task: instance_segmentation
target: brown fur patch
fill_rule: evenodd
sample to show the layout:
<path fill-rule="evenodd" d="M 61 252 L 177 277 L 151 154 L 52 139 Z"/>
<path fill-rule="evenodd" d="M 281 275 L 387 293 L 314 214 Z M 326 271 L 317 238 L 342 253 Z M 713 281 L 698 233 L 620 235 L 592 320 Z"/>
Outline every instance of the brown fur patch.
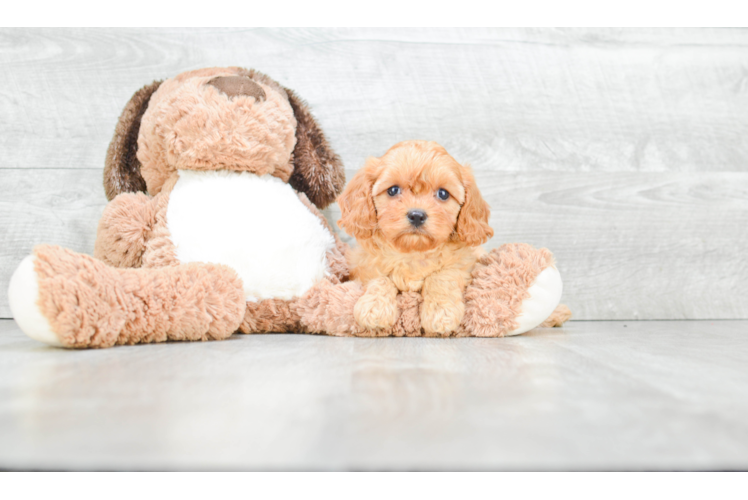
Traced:
<path fill-rule="evenodd" d="M 206 83 L 215 87 L 229 97 L 242 96 L 248 96 L 253 97 L 257 100 L 266 100 L 266 95 L 262 87 L 247 77 L 239 76 L 227 76 L 223 77 L 215 77 Z"/>
<path fill-rule="evenodd" d="M 207 83 L 217 76 L 237 76 L 240 70 L 230 68 L 214 68 L 197 73 L 185 74 L 163 82 L 153 97 L 141 123 L 137 155 L 142 165 L 141 173 L 152 196 L 159 192 L 163 184 L 177 169 L 246 171 L 260 175 L 271 174 L 287 182 L 293 170 L 292 155 L 296 142 L 296 120 L 286 95 L 258 82 L 267 98 L 261 101 L 245 96 L 236 96 L 230 99 L 215 87 Z"/>
<path fill-rule="evenodd" d="M 521 311 L 522 301 L 529 297 L 528 290 L 542 270 L 553 265 L 553 256 L 548 249 L 536 249 L 529 244 L 516 243 L 503 245 L 481 257 L 472 273 L 473 279 L 465 294 L 466 309 L 460 330 L 467 335 L 482 337 L 492 337 L 503 336 L 517 326 L 515 319 Z"/>
<path fill-rule="evenodd" d="M 249 334 L 256 333 L 290 333 L 294 332 L 299 333 L 303 332 L 300 322 L 300 317 L 293 307 L 294 300 L 271 299 L 268 299 L 257 302 L 247 302 L 244 318 L 239 328 L 240 332 Z"/>
<path fill-rule="evenodd" d="M 142 267 L 147 268 L 158 268 L 170 266 L 175 266 L 179 264 L 176 255 L 176 249 L 171 239 L 171 235 L 167 223 L 167 214 L 169 198 L 170 194 L 178 180 L 178 175 L 175 173 L 165 184 L 163 189 L 154 197 L 155 213 L 155 222 L 150 237 L 146 243 L 146 248 L 142 258 Z"/>
<path fill-rule="evenodd" d="M 285 88 L 276 81 L 267 75 L 261 72 L 251 68 L 247 69 L 239 67 L 229 67 L 228 69 L 235 71 L 237 75 L 245 76 L 255 81 L 273 89 L 275 91 L 288 98 Z"/>
<path fill-rule="evenodd" d="M 160 269 L 123 269 L 110 267 L 95 258 L 55 246 L 41 245 L 34 248 L 36 273 L 38 277 L 40 309 L 65 347 L 109 347 L 113 345 L 158 342 L 170 340 L 215 340 L 227 338 L 239 327 L 245 308 L 245 304 L 242 282 L 233 269 L 222 265 L 194 263 Z"/>
<path fill-rule="evenodd" d="M 175 168 L 248 170 L 260 174 L 270 173 L 288 182 L 297 190 L 305 193 L 316 206 L 324 208 L 335 200 L 345 184 L 345 176 L 341 160 L 334 152 L 305 102 L 293 92 L 259 71 L 237 67 L 207 68 L 185 72 L 165 82 L 158 81 L 136 92 L 123 111 L 108 150 L 104 179 L 105 188 L 109 201 L 122 192 L 148 192 L 156 194 Z M 211 100 L 210 92 L 205 93 L 206 85 L 225 96 L 240 98 L 226 102 Z M 162 109 L 150 113 L 141 135 L 141 123 L 151 100 Z M 256 106 L 248 112 L 243 97 L 252 97 Z M 279 109 L 288 105 L 290 120 Z M 233 124 L 232 117 L 235 111 L 242 117 Z M 163 82 L 168 87 L 153 95 Z M 259 120 L 259 126 L 250 126 L 255 117 Z M 289 135 L 283 130 L 287 125 L 292 129 Z M 168 133 L 170 137 L 161 137 L 159 132 Z M 192 137 L 190 131 L 197 131 L 199 136 Z M 243 145 L 242 140 L 252 143 Z"/>
<path fill-rule="evenodd" d="M 342 190 L 345 183 L 345 175 L 341 159 L 334 152 L 305 102 L 289 89 L 285 89 L 297 122 L 296 136 L 297 140 L 293 153 L 294 172 L 289 180 L 290 185 L 298 191 L 305 193 L 313 204 L 320 208 L 325 208 L 335 200 Z"/>
<path fill-rule="evenodd" d="M 346 255 L 350 249 L 346 243 L 339 239 L 335 233 L 331 233 L 335 236 L 336 246 L 328 252 L 326 256 L 331 275 L 330 280 L 334 283 L 342 283 L 347 281 L 350 279 L 349 272 L 350 271 Z"/>
<path fill-rule="evenodd" d="M 334 286 L 330 281 L 323 280 L 313 287 L 294 304 L 294 309 L 300 317 L 300 323 L 308 333 L 319 333 L 336 336 L 351 336 L 363 332 L 354 318 L 353 311 L 355 304 L 363 294 L 363 289 L 358 282 L 351 281 Z"/>
<path fill-rule="evenodd" d="M 490 212 L 488 205 L 481 196 L 469 167 L 461 165 L 440 145 L 432 141 L 404 141 L 392 147 L 380 158 L 369 158 L 340 197 L 341 217 L 339 225 L 356 236 L 359 246 L 350 252 L 351 276 L 366 287 L 365 293 L 354 309 L 354 314 L 361 327 L 391 329 L 396 319 L 396 292 L 421 292 L 424 301 L 420 308 L 421 326 L 428 334 L 448 335 L 459 326 L 464 313 L 463 293 L 476 260 L 475 248 L 494 234 L 488 223 Z"/>
<path fill-rule="evenodd" d="M 156 205 L 153 198 L 143 193 L 121 193 L 107 205 L 99 222 L 94 250 L 94 257 L 114 267 L 141 267 L 143 254 L 156 221 Z"/>
<path fill-rule="evenodd" d="M 118 194 L 126 192 L 147 192 L 146 184 L 140 172 L 141 164 L 137 157 L 138 139 L 142 118 L 147 108 L 151 97 L 163 81 L 155 81 L 149 85 L 146 85 L 135 93 L 125 107 L 120 116 L 112 139 L 109 145 L 105 161 L 104 176 L 104 186 L 106 194 L 108 200 L 113 200 Z"/>
<path fill-rule="evenodd" d="M 391 335 L 396 336 L 420 336 L 423 332 L 421 327 L 419 311 L 424 299 L 420 293 L 412 292 L 403 292 L 398 297 L 398 308 L 400 312 L 400 316 L 391 329 Z"/>
<path fill-rule="evenodd" d="M 465 290 L 465 313 L 459 327 L 449 335 L 459 337 L 472 336 L 501 337 L 516 327 L 515 319 L 521 310 L 521 302 L 530 295 L 526 292 L 542 270 L 553 264 L 552 254 L 546 249 L 536 249 L 526 244 L 507 244 L 488 252 L 481 257 L 472 273 L 472 280 Z M 386 329 L 364 330 L 358 324 L 354 316 L 354 306 L 364 294 L 361 284 L 356 281 L 336 285 L 324 280 L 307 292 L 294 306 L 301 318 L 300 323 L 309 333 L 326 333 L 330 335 L 374 337 L 387 336 L 443 336 L 425 332 L 421 326 L 419 312 L 424 302 L 421 294 L 414 292 L 403 292 L 396 297 L 399 315 L 393 326 Z M 568 318 L 566 306 L 559 305 L 551 318 L 558 326 Z"/>

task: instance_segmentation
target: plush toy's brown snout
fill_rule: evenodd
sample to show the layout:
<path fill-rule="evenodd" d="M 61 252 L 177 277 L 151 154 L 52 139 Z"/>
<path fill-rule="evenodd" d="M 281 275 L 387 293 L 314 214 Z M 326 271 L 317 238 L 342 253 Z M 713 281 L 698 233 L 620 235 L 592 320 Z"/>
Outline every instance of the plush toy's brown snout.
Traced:
<path fill-rule="evenodd" d="M 259 101 L 263 101 L 267 98 L 265 92 L 262 87 L 247 77 L 243 76 L 222 76 L 211 79 L 207 84 L 213 86 L 230 98 L 241 95 L 253 97 Z"/>

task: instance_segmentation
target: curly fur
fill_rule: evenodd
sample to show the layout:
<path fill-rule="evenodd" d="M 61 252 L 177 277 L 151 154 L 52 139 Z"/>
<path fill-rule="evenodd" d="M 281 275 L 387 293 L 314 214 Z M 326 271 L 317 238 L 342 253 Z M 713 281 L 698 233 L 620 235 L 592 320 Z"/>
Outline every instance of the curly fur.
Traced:
<path fill-rule="evenodd" d="M 168 227 L 167 212 L 170 196 L 176 182 L 174 176 L 154 198 L 141 194 L 122 194 L 107 206 L 100 222 L 95 248 L 95 257 L 111 265 L 122 267 L 142 267 L 155 269 L 180 265 Z M 244 333 L 256 333 L 300 331 L 299 316 L 293 310 L 294 300 L 267 299 L 256 302 L 247 302 L 245 314 L 238 330 Z M 326 256 L 330 274 L 329 278 L 334 284 L 348 280 L 348 267 L 345 256 L 348 247 L 333 232 L 324 216 L 307 198 L 303 193 L 298 193 L 299 200 L 313 214 L 335 239 L 335 246 L 328 251 Z"/>
<path fill-rule="evenodd" d="M 303 101 L 264 74 L 240 68 L 210 68 L 184 73 L 164 83 L 156 82 L 136 93 L 123 111 L 108 153 L 104 184 L 111 202 L 100 221 L 95 250 L 97 259 L 52 246 L 38 246 L 19 275 L 26 280 L 34 272 L 38 287 L 24 287 L 25 297 L 39 296 L 16 310 L 39 309 L 33 337 L 52 344 L 55 336 L 66 347 L 94 347 L 175 340 L 208 340 L 225 338 L 234 333 L 295 332 L 366 336 L 501 336 L 510 331 L 529 287 L 544 268 L 553 263 L 549 252 L 522 245 L 500 247 L 478 261 L 475 247 L 491 236 L 488 206 L 481 197 L 469 168 L 457 163 L 437 144 L 414 140 L 395 146 L 382 158 L 369 160 L 340 199 L 342 217 L 339 224 L 362 243 L 354 253 L 333 232 L 318 209 L 332 201 L 344 185 L 342 165 Z M 299 189 L 300 211 L 306 207 L 332 236 L 318 256 L 328 276 L 299 297 L 247 301 L 242 279 L 235 268 L 216 263 L 179 262 L 176 225 L 169 229 L 168 209 L 182 166 L 189 170 L 231 170 L 273 175 Z M 402 219 L 409 205 L 428 211 L 429 221 L 415 232 Z M 571 315 L 566 307 L 560 305 L 546 323 L 560 325 Z M 406 189 L 397 201 L 384 193 L 394 181 Z M 438 200 L 432 195 L 440 187 L 450 190 L 450 200 Z M 214 192 L 213 203 L 197 196 L 194 203 L 207 202 L 206 208 L 222 206 Z M 272 244 L 273 234 L 260 234 L 257 240 Z M 228 210 L 227 217 L 240 222 L 244 216 Z"/>
<path fill-rule="evenodd" d="M 176 249 L 171 237 L 168 227 L 167 214 L 169 197 L 179 177 L 174 176 L 167 181 L 162 189 L 153 199 L 153 203 L 155 206 L 155 222 L 149 238 L 146 243 L 146 249 L 142 258 L 142 267 L 147 268 L 158 268 L 179 265 L 176 255 Z"/>
<path fill-rule="evenodd" d="M 294 332 L 303 333 L 300 322 L 300 317 L 294 306 L 296 299 L 287 300 L 275 299 L 267 299 L 257 302 L 247 302 L 245 314 L 243 320 L 238 329 L 241 333 L 249 334 L 256 333 L 289 333 Z"/>
<path fill-rule="evenodd" d="M 446 336 L 462 337 L 470 336 L 501 337 L 507 334 L 516 326 L 515 319 L 521 311 L 521 302 L 527 295 L 527 291 L 542 270 L 553 264 L 552 254 L 546 249 L 536 249 L 527 244 L 506 244 L 487 253 L 481 257 L 472 272 L 470 282 L 465 291 L 465 313 L 459 326 Z M 420 311 L 423 305 L 423 296 L 416 292 L 402 292 L 396 296 L 398 315 L 391 327 L 368 329 L 358 325 L 354 312 L 356 304 L 364 295 L 364 287 L 357 280 L 337 285 L 324 281 L 309 291 L 293 305 L 300 318 L 300 325 L 307 333 L 323 333 L 336 336 L 360 336 L 364 337 L 397 336 L 421 337 L 446 335 L 428 331 L 422 327 Z M 566 305 L 559 305 L 544 326 L 560 326 L 571 316 Z"/>
<path fill-rule="evenodd" d="M 505 336 L 516 328 L 523 301 L 530 296 L 528 291 L 542 271 L 553 265 L 553 257 L 547 249 L 536 249 L 526 244 L 506 244 L 487 253 L 477 246 L 494 234 L 488 224 L 490 209 L 481 196 L 469 168 L 458 164 L 438 144 L 421 141 L 408 141 L 394 146 L 381 158 L 370 158 L 352 180 L 338 201 L 342 211 L 339 225 L 358 240 L 359 247 L 348 252 L 353 281 L 337 285 L 324 282 L 310 290 L 293 305 L 300 317 L 300 325 L 306 332 L 345 336 Z M 414 207 L 424 210 L 428 216 L 423 228 L 415 231 L 405 219 L 407 212 Z M 571 316 L 566 306 L 560 304 L 543 325 L 560 326 Z M 449 190 L 451 204 L 432 196 L 439 187 Z M 394 196 L 385 193 L 390 186 L 400 186 L 401 192 Z"/>
<path fill-rule="evenodd" d="M 522 301 L 529 297 L 528 290 L 542 270 L 554 264 L 553 257 L 550 251 L 544 248 L 536 249 L 529 244 L 504 244 L 498 249 L 483 255 L 478 261 L 472 273 L 472 283 L 465 295 L 465 314 L 460 334 L 484 337 L 503 336 L 517 326 L 515 319 L 522 311 Z"/>
<path fill-rule="evenodd" d="M 234 271 L 226 266 L 197 263 L 158 269 L 120 269 L 111 267 L 94 258 L 55 246 L 41 245 L 34 248 L 35 261 L 34 265 L 39 285 L 40 309 L 64 347 L 109 347 L 113 345 L 158 342 L 170 340 L 214 340 L 228 338 L 239 326 L 246 308 L 240 280 Z"/>
<path fill-rule="evenodd" d="M 421 292 L 424 300 L 420 310 L 421 325 L 427 333 L 448 334 L 458 327 L 464 313 L 463 292 L 470 281 L 470 274 L 477 256 L 474 246 L 482 244 L 494 234 L 488 223 L 490 209 L 481 196 L 469 167 L 460 165 L 438 143 L 422 141 L 406 141 L 393 146 L 382 158 L 369 158 L 340 197 L 341 217 L 338 225 L 358 238 L 359 247 L 350 252 L 351 277 L 365 285 L 365 292 L 354 307 L 354 314 L 360 326 L 370 330 L 390 328 L 398 318 L 397 299 L 398 292 Z M 408 218 L 411 210 L 419 210 L 427 217 L 422 225 L 413 225 Z M 439 191 L 448 193 L 446 200 L 436 196 Z"/>
<path fill-rule="evenodd" d="M 247 332 L 298 331 L 300 318 L 293 310 L 294 299 L 271 298 L 257 302 L 243 302 L 239 316 L 234 315 L 234 296 L 242 291 L 242 280 L 234 269 L 224 265 L 179 262 L 184 245 L 177 248 L 168 222 L 169 207 L 182 171 L 211 171 L 250 172 L 259 176 L 268 174 L 297 187 L 301 203 L 323 224 L 319 231 L 330 234 L 331 247 L 318 257 L 330 280 L 338 284 L 349 277 L 344 254 L 347 248 L 334 234 L 317 207 L 327 205 L 335 199 L 344 184 L 344 169 L 305 103 L 293 93 L 262 73 L 237 67 L 201 69 L 184 73 L 163 82 L 156 82 L 136 92 L 121 115 L 108 152 L 104 181 L 109 203 L 99 224 L 94 259 L 67 251 L 42 247 L 35 253 L 35 269 L 39 275 L 42 312 L 64 345 L 78 347 L 100 347 L 123 343 L 147 342 L 181 338 L 178 329 L 182 328 L 186 339 L 222 338 L 237 330 Z M 264 217 L 262 213 L 238 214 L 226 213 L 240 231 L 243 216 Z M 212 302 L 219 291 L 224 294 L 229 314 Z M 259 242 L 272 239 L 272 234 L 246 236 Z M 196 198 L 195 203 L 218 205 L 213 201 Z M 189 317 L 189 301 L 193 301 L 196 315 Z M 182 220 L 181 230 L 190 229 Z M 189 283 L 192 287 L 185 291 L 181 287 Z M 316 254 L 306 256 L 316 262 Z M 207 275 L 214 273 L 214 284 Z"/>
<path fill-rule="evenodd" d="M 142 193 L 123 193 L 110 202 L 106 207 L 98 225 L 97 234 L 93 256 L 114 267 L 141 267 L 143 254 L 156 222 L 157 207 L 152 198 Z"/>
<path fill-rule="evenodd" d="M 157 124 L 146 119 L 146 134 L 169 134 L 166 145 L 156 145 L 153 151 L 141 152 L 147 163 L 164 165 L 164 161 L 180 161 L 182 166 L 189 164 L 205 169 L 215 168 L 210 160 L 215 150 L 218 165 L 224 164 L 234 170 L 268 169 L 267 165 L 252 161 L 264 155 L 274 164 L 274 174 L 286 180 L 298 191 L 306 194 L 317 207 L 324 208 L 335 200 L 345 184 L 343 164 L 333 150 L 305 102 L 293 92 L 259 71 L 237 67 L 200 69 L 183 73 L 168 81 L 168 86 L 152 99 L 163 82 L 157 81 L 136 92 L 121 115 L 108 151 L 104 179 L 104 186 L 109 200 L 124 192 L 148 192 L 155 196 L 170 173 L 147 167 L 142 171 L 138 140 L 142 119 L 151 102 L 166 101 L 176 112 Z M 262 127 L 263 120 L 271 121 L 267 136 L 268 142 L 246 143 L 247 133 L 267 132 Z M 260 130 L 246 123 L 242 115 L 252 110 L 260 119 Z M 216 79 L 243 77 L 252 81 L 243 86 L 234 81 L 231 85 L 217 84 Z M 282 122 L 287 122 L 295 135 L 290 145 Z M 198 84 L 188 89 L 182 85 L 192 79 Z M 200 132 L 211 130 L 212 134 L 194 134 L 194 124 Z M 208 113 L 207 108 L 216 104 L 220 105 Z M 238 154 L 238 162 L 234 163 L 232 154 Z M 182 167 L 167 164 L 168 169 Z M 144 177 L 151 177 L 149 187 Z M 239 118 L 232 122 L 230 116 Z M 281 122 L 273 124 L 278 117 Z"/>
<path fill-rule="evenodd" d="M 296 141 L 296 119 L 286 96 L 259 82 L 266 97 L 262 100 L 247 95 L 227 96 L 209 82 L 215 77 L 236 75 L 239 71 L 228 67 L 185 73 L 176 78 L 165 81 L 154 94 L 148 112 L 143 117 L 140 129 L 137 155 L 142 165 L 141 173 L 151 194 L 158 194 L 164 182 L 179 169 L 248 171 L 260 175 L 271 174 L 287 182 L 293 170 L 291 157 Z"/>

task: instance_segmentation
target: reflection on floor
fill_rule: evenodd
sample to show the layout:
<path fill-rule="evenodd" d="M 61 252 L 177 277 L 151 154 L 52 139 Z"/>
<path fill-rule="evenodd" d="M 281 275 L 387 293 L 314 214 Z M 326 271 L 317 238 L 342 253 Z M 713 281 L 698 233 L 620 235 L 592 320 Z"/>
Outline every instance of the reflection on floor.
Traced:
<path fill-rule="evenodd" d="M 488 470 L 748 469 L 748 321 L 570 322 L 562 329 L 538 329 L 518 337 L 498 339 L 366 339 L 297 335 L 235 336 L 223 342 L 158 344 L 83 351 L 51 348 L 25 337 L 12 320 L 0 320 L 0 469 L 160 469 L 385 469 Z"/>

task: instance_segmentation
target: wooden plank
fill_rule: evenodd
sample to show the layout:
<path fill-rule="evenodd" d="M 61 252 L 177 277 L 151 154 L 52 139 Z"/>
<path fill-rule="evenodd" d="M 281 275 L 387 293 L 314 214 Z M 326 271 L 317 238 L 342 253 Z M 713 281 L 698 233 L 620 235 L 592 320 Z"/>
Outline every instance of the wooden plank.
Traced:
<path fill-rule="evenodd" d="M 120 470 L 248 470 L 331 469 L 434 470 L 620 470 L 745 470 L 748 466 L 748 321 L 696 322 L 571 322 L 561 329 L 539 329 L 518 337 L 456 340 L 399 338 L 369 339 L 289 335 L 236 335 L 225 341 L 114 347 L 102 350 L 75 351 L 51 348 L 24 336 L 12 320 L 0 322 L 0 469 Z"/>
<path fill-rule="evenodd" d="M 379 155 L 397 141 L 413 138 L 434 139 L 480 168 L 519 171 L 745 171 L 748 160 L 748 113 L 748 75 L 748 30 L 685 29 L 575 30 L 529 29 L 186 29 L 0 29 L 0 115 L 5 118 L 0 129 L 0 168 L 100 168 L 117 116 L 133 92 L 145 84 L 196 67 L 239 64 L 262 70 L 298 92 L 310 102 L 348 168 L 358 168 L 367 155 Z"/>
<path fill-rule="evenodd" d="M 491 246 L 506 242 L 525 242 L 552 250 L 564 279 L 564 299 L 578 319 L 709 319 L 748 318 L 748 265 L 740 250 L 748 244 L 748 173 L 545 173 L 541 174 L 478 172 L 478 181 L 493 209 L 491 224 L 496 233 Z"/>
<path fill-rule="evenodd" d="M 0 233 L 3 243 L 0 249 L 0 317 L 11 317 L 7 294 L 10 277 L 21 260 L 30 253 L 35 245 L 43 243 L 60 245 L 84 253 L 92 253 L 98 221 L 106 203 L 102 185 L 102 169 L 0 169 L 0 184 L 2 191 L 0 198 Z"/>
<path fill-rule="evenodd" d="M 748 318 L 748 266 L 740 250 L 748 247 L 748 234 L 742 229 L 748 226 L 748 173 L 668 173 L 500 172 L 476 170 L 476 178 L 492 209 L 491 224 L 496 233 L 488 248 L 507 242 L 525 242 L 553 250 L 566 285 L 563 300 L 571 307 L 576 319 L 665 319 Z M 0 203 L 0 226 L 5 244 L 0 249 L 0 317 L 9 317 L 6 294 L 8 279 L 18 263 L 37 243 L 55 243 L 88 253 L 92 251 L 96 228 L 104 203 L 100 170 L 0 169 L 3 193 Z M 340 216 L 335 204 L 325 212 L 333 226 Z M 347 171 L 349 179 L 355 171 Z"/>

